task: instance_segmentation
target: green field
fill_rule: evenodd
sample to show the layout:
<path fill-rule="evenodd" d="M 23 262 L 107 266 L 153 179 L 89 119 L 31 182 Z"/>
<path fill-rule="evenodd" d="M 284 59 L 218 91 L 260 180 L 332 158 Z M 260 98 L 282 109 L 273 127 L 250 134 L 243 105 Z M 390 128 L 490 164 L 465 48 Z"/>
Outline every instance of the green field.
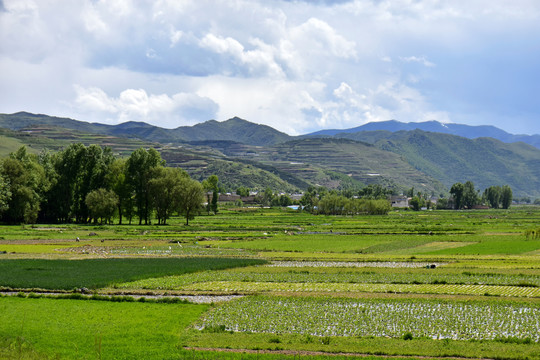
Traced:
<path fill-rule="evenodd" d="M 540 240 L 527 239 L 524 232 L 540 226 L 540 207 L 528 206 L 508 210 L 393 212 L 386 216 L 319 216 L 287 210 L 254 208 L 222 209 L 217 216 L 199 216 L 186 227 L 181 218 L 173 218 L 167 226 L 110 225 L 104 226 L 72 225 L 0 226 L 0 288 L 25 292 L 60 291 L 67 293 L 63 299 L 40 295 L 0 297 L 0 358 L 27 359 L 53 358 L 78 359 L 148 358 L 163 359 L 326 359 L 331 352 L 343 354 L 332 359 L 348 358 L 354 354 L 370 355 L 369 360 L 383 355 L 474 358 L 521 359 L 540 359 Z M 128 301 L 124 294 L 145 295 L 189 296 L 242 295 L 246 297 L 213 305 L 193 305 L 180 302 L 158 303 L 151 299 Z M 111 297 L 84 297 L 70 292 L 80 288 Z"/>
<path fill-rule="evenodd" d="M 6 260 L 0 261 L 0 283 L 4 286 L 18 289 L 23 288 L 62 289 L 71 289 L 79 287 L 85 287 L 93 289 L 112 285 L 115 283 L 144 278 L 157 278 L 169 275 L 191 273 L 204 270 L 229 268 L 264 263 L 264 261 L 255 259 L 214 258 L 208 257 L 197 257 L 195 258 L 125 258 L 70 260 L 58 260 L 28 259 Z"/>
<path fill-rule="evenodd" d="M 0 337 L 21 341 L 23 338 L 36 352 L 54 357 L 57 353 L 62 358 L 80 359 L 85 358 L 91 359 L 102 358 L 116 359 L 151 358 L 177 358 L 178 351 L 182 346 L 180 334 L 207 309 L 206 305 L 134 303 L 124 302 L 123 303 L 83 300 L 29 299 L 2 297 L 0 301 Z"/>

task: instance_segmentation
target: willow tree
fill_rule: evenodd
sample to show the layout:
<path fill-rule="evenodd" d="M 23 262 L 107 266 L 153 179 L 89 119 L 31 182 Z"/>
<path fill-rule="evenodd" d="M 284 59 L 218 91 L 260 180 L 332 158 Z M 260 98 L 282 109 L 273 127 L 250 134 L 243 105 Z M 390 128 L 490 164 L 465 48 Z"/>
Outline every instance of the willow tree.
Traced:
<path fill-rule="evenodd" d="M 129 183 L 133 187 L 139 220 L 139 225 L 141 225 L 144 218 L 145 224 L 148 224 L 149 217 L 152 205 L 149 190 L 150 186 L 150 182 L 155 175 L 156 174 L 155 169 L 165 164 L 160 155 L 155 149 L 151 148 L 147 150 L 143 148 L 139 148 L 133 152 L 127 160 L 126 169 L 127 179 Z"/>
<path fill-rule="evenodd" d="M 188 221 L 194 219 L 195 215 L 201 208 L 203 202 L 204 196 L 204 190 L 202 185 L 198 182 L 189 178 L 185 178 L 180 185 L 180 188 L 178 202 L 178 212 L 186 218 L 186 226 L 190 225 Z"/>

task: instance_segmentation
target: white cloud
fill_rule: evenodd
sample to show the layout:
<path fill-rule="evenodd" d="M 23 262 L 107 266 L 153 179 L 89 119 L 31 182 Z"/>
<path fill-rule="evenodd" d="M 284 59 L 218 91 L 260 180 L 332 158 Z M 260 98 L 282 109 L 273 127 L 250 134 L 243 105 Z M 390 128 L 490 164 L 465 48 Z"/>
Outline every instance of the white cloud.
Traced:
<path fill-rule="evenodd" d="M 284 75 L 279 65 L 274 60 L 271 47 L 267 45 L 259 39 L 251 39 L 251 44 L 256 48 L 253 50 L 245 50 L 244 46 L 238 41 L 230 37 L 225 38 L 216 36 L 212 34 L 207 34 L 200 42 L 201 47 L 208 49 L 218 54 L 223 54 L 230 55 L 233 60 L 240 65 L 245 67 L 249 74 L 258 76 L 263 75 L 274 77 L 281 77 Z"/>
<path fill-rule="evenodd" d="M 419 63 L 427 67 L 433 67 L 436 65 L 435 64 L 427 60 L 425 56 L 419 56 L 421 57 L 414 56 L 411 56 L 407 57 L 399 57 L 400 59 L 401 60 L 405 62 L 414 62 Z"/>
<path fill-rule="evenodd" d="M 160 0 L 149 2 L 126 0 L 90 0 L 61 2 L 57 0 L 3 0 L 5 11 L 0 11 L 0 111 L 25 110 L 113 123 L 126 120 L 142 120 L 168 127 L 203 121 L 216 117 L 219 121 L 235 115 L 292 133 L 301 133 L 323 127 L 352 127 L 367 121 L 395 119 L 404 121 L 465 119 L 505 124 L 513 111 L 530 114 L 529 124 L 536 124 L 540 109 L 532 94 L 538 94 L 536 76 L 539 53 L 532 35 L 540 31 L 540 2 L 533 0 L 492 0 L 487 7 L 485 1 L 417 0 L 378 1 L 358 0 L 333 2 L 236 0 L 232 1 L 192 0 Z"/>
<path fill-rule="evenodd" d="M 210 120 L 215 114 L 218 107 L 212 100 L 194 94 L 180 93 L 175 94 L 171 97 L 166 94 L 148 94 L 144 89 L 127 89 L 121 92 L 118 97 L 111 97 L 102 90 L 94 87 L 86 88 L 77 85 L 75 89 L 77 94 L 76 103 L 81 111 L 91 114 L 101 114 L 111 123 L 119 123 L 127 121 L 142 121 L 163 127 L 174 128 L 179 126 L 198 122 L 200 116 L 207 116 Z"/>
<path fill-rule="evenodd" d="M 309 48 L 309 53 L 327 54 L 346 59 L 355 58 L 357 54 L 355 49 L 356 45 L 354 41 L 350 41 L 342 36 L 326 22 L 316 18 L 310 18 L 308 21 L 296 27 L 291 30 L 291 40 L 298 45 L 303 47 L 306 52 Z"/>

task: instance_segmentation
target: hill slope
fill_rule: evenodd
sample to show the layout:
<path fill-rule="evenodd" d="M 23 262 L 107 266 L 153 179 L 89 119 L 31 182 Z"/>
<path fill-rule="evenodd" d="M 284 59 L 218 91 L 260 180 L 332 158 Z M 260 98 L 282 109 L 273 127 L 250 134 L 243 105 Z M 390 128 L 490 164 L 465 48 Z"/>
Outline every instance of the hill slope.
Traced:
<path fill-rule="evenodd" d="M 184 126 L 173 129 L 166 129 L 141 122 L 127 122 L 117 125 L 106 125 L 44 115 L 21 112 L 13 114 L 0 114 L 0 127 L 15 130 L 44 125 L 63 128 L 87 133 L 91 133 L 122 137 L 133 138 L 165 144 L 170 143 L 180 143 L 192 141 L 211 140 L 230 140 L 252 145 L 268 145 L 290 140 L 290 136 L 265 125 L 256 124 L 236 117 L 222 122 L 211 120 L 192 126 Z"/>
<path fill-rule="evenodd" d="M 522 142 L 508 144 L 492 138 L 484 138 L 470 139 L 452 135 L 415 130 L 413 131 L 401 131 L 393 133 L 381 131 L 373 132 L 360 132 L 353 134 L 341 134 L 337 135 L 361 141 L 368 141 L 374 143 L 379 149 L 393 152 L 400 155 L 417 169 L 441 181 L 447 188 L 456 182 L 473 181 L 478 188 L 483 189 L 492 185 L 510 185 L 517 196 L 540 197 L 540 150 Z"/>
<path fill-rule="evenodd" d="M 398 155 L 394 153 L 380 149 L 370 144 L 345 139 L 313 138 L 292 141 L 275 145 L 267 148 L 250 150 L 253 158 L 260 162 L 271 164 L 275 167 L 291 173 L 299 177 L 309 180 L 309 182 L 327 186 L 334 184 L 330 187 L 342 187 L 351 181 L 361 184 L 379 184 L 399 190 L 404 190 L 413 186 L 418 190 L 437 193 L 444 192 L 444 186 L 433 177 L 427 176 L 413 167 Z M 316 168 L 322 169 L 329 179 L 321 179 L 321 173 Z M 324 180 L 328 183 L 320 183 Z"/>
<path fill-rule="evenodd" d="M 517 196 L 540 197 L 540 150 L 523 143 L 506 144 L 491 138 L 470 139 L 453 135 L 419 130 L 407 131 L 380 130 L 351 133 L 343 131 L 330 138 L 326 135 L 304 138 L 293 138 L 267 126 L 259 125 L 237 118 L 221 122 L 212 120 L 193 126 L 169 130 L 139 122 L 129 122 L 114 126 L 81 122 L 76 120 L 24 113 L 0 114 L 0 123 L 3 146 L 0 151 L 6 154 L 22 144 L 27 144 L 36 152 L 44 148 L 56 150 L 72 142 L 93 143 L 112 147 L 115 152 L 126 154 L 141 146 L 153 146 L 159 148 L 168 162 L 183 167 L 199 180 L 215 173 L 233 189 L 241 185 L 259 189 L 270 186 L 276 189 L 304 189 L 311 185 L 322 185 L 331 188 L 356 188 L 375 183 L 401 190 L 413 187 L 426 192 L 443 193 L 454 183 L 471 180 L 481 189 L 493 185 L 509 184 Z M 403 123 L 387 122 L 381 124 L 393 129 Z M 439 129 L 442 124 L 435 122 L 427 122 L 432 129 Z M 500 130 L 491 127 L 481 128 L 500 134 Z"/>
<path fill-rule="evenodd" d="M 461 124 L 455 124 L 451 123 L 445 124 L 435 121 L 405 123 L 393 120 L 388 121 L 372 122 L 358 127 L 347 129 L 331 129 L 314 132 L 306 136 L 343 136 L 343 134 L 351 134 L 360 132 L 385 131 L 393 132 L 419 130 L 455 135 L 471 139 L 482 137 L 490 137 L 508 143 L 521 141 L 527 143 L 540 149 L 540 135 L 518 135 L 510 134 L 500 129 L 493 126 L 472 126 Z"/>

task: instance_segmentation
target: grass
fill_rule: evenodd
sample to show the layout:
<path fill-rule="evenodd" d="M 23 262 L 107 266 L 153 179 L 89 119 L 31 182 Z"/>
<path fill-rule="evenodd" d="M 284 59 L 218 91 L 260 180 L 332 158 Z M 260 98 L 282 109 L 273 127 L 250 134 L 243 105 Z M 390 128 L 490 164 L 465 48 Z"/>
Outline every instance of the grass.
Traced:
<path fill-rule="evenodd" d="M 324 337 L 309 335 L 287 334 L 280 334 L 281 343 L 273 344 L 268 341 L 276 335 L 263 333 L 218 333 L 210 334 L 191 329 L 186 335 L 186 343 L 193 347 L 245 349 L 262 350 L 279 348 L 284 350 L 303 351 L 320 351 L 326 353 L 357 353 L 377 355 L 386 355 L 399 357 L 404 355 L 408 360 L 433 357 L 444 358 L 465 357 L 474 358 L 512 359 L 521 360 L 537 359 L 540 354 L 537 344 L 520 344 L 491 341 L 469 341 L 437 340 L 422 338 L 415 338 L 411 340 L 393 339 L 382 337 Z M 329 356 L 320 358 L 329 359 L 340 359 L 340 357 Z M 343 357 L 349 359 L 356 357 Z"/>
<path fill-rule="evenodd" d="M 368 267 L 364 268 L 308 267 L 278 267 L 258 266 L 216 271 L 204 271 L 193 274 L 177 275 L 155 278 L 149 278 L 115 285 L 119 289 L 156 289 L 179 290 L 190 284 L 197 284 L 216 281 L 229 283 L 233 282 L 238 283 L 245 288 L 259 286 L 252 283 L 266 283 L 260 290 L 273 288 L 277 290 L 290 283 L 296 283 L 295 288 L 313 285 L 319 288 L 325 288 L 327 283 L 338 288 L 342 284 L 347 285 L 346 291 L 352 291 L 351 285 L 358 284 L 369 291 L 373 291 L 378 286 L 372 287 L 368 284 L 383 284 L 399 290 L 398 284 L 444 284 L 467 285 L 491 285 L 522 286 L 527 283 L 531 287 L 540 287 L 540 279 L 534 270 L 483 269 L 471 267 L 467 270 L 445 266 L 441 266 L 435 269 L 417 268 L 384 268 Z M 462 286 L 463 290 L 472 291 L 473 287 Z M 414 290 L 430 289 L 416 286 Z M 447 287 L 448 291 L 455 291 L 455 288 Z"/>
<path fill-rule="evenodd" d="M 38 353 L 53 357 L 57 356 L 70 359 L 95 358 L 123 359 L 144 358 L 163 359 L 178 358 L 182 344 L 179 339 L 183 331 L 207 309 L 206 305 L 115 302 L 45 299 L 31 299 L 12 297 L 0 297 L 0 338 L 15 344 L 18 338 L 22 339 Z"/>
<path fill-rule="evenodd" d="M 459 248 L 449 248 L 427 253 L 429 254 L 438 255 L 475 255 L 498 254 L 512 255 L 530 252 L 540 249 L 540 240 L 513 239 L 512 237 L 508 239 L 501 240 L 497 239 L 491 239 Z"/>
<path fill-rule="evenodd" d="M 120 258 L 73 260 L 48 260 L 38 259 L 0 260 L 0 284 L 7 287 L 18 288 L 69 289 L 84 287 L 93 289 L 112 285 L 116 283 L 154 277 L 160 277 L 168 275 L 190 273 L 198 271 L 213 269 L 220 269 L 264 263 L 264 260 L 231 258 L 193 257 L 189 258 Z"/>
<path fill-rule="evenodd" d="M 279 209 L 244 208 L 234 209 L 221 208 L 217 216 L 199 216 L 186 228 L 183 218 L 173 217 L 167 226 L 109 225 L 64 225 L 0 226 L 0 286 L 23 288 L 71 289 L 85 287 L 118 297 L 123 293 L 195 294 L 222 293 L 268 294 L 283 304 L 297 300 L 301 305 L 298 311 L 275 318 L 282 308 L 270 312 L 272 305 L 255 307 L 249 322 L 267 321 L 279 325 L 296 318 L 291 324 L 300 326 L 306 319 L 320 325 L 333 311 L 322 312 L 327 305 L 371 300 L 377 303 L 393 300 L 423 307 L 427 303 L 445 305 L 483 304 L 497 309 L 519 307 L 538 308 L 540 283 L 539 241 L 526 240 L 525 230 L 538 227 L 540 207 L 526 206 L 503 210 L 457 211 L 393 211 L 387 216 L 320 216 Z M 538 343 L 520 335 L 500 335 L 491 340 L 433 340 L 414 328 L 403 328 L 390 338 L 364 333 L 349 337 L 339 333 L 295 334 L 282 330 L 266 333 L 230 332 L 223 319 L 215 321 L 212 332 L 202 332 L 185 326 L 203 321 L 203 317 L 229 305 L 195 307 L 197 314 L 185 319 L 179 309 L 186 309 L 183 304 L 156 304 L 126 301 L 124 307 L 100 297 L 100 301 L 69 299 L 0 299 L 0 348 L 0 358 L 54 358 L 60 351 L 62 358 L 98 358 L 97 349 L 101 346 L 103 358 L 116 358 L 109 348 L 113 342 L 120 348 L 134 344 L 131 358 L 137 358 L 141 341 L 154 348 L 139 337 L 147 335 L 146 323 L 157 335 L 148 339 L 161 343 L 145 358 L 232 359 L 271 359 L 304 358 L 300 354 L 275 353 L 263 355 L 263 351 L 296 351 L 350 352 L 411 356 L 455 356 L 507 359 L 540 358 Z M 256 353 L 247 354 L 184 349 L 180 346 L 250 349 Z M 49 328 L 73 327 L 69 340 L 56 329 L 50 336 L 58 339 L 44 339 L 37 333 L 41 326 L 42 333 Z M 107 332 L 123 333 L 124 326 L 130 328 L 125 339 L 106 339 Z M 257 266 L 261 260 L 292 260 L 276 266 Z M 247 296 L 240 303 L 246 311 L 259 297 Z M 359 262 L 369 267 L 344 267 L 336 261 Z M 439 264 L 435 269 L 403 267 L 401 265 Z M 387 323 L 402 327 L 405 321 L 391 315 Z M 140 318 L 146 311 L 163 313 L 149 320 Z M 407 321 L 426 318 L 434 311 L 420 317 L 413 312 Z M 59 310 L 64 307 L 75 315 L 73 321 Z M 80 307 L 88 307 L 88 321 L 80 315 Z M 481 321 L 475 328 L 481 333 L 488 333 Z M 57 342 L 63 341 L 68 350 L 56 350 Z M 176 317 L 180 327 L 161 318 Z M 312 353 L 305 358 L 320 359 L 327 356 Z M 532 325 L 534 334 L 539 332 L 538 323 Z M 116 317 L 116 312 L 127 318 L 126 322 Z M 448 328 L 461 323 L 449 320 Z M 516 318 L 515 313 L 500 320 Z M 362 329 L 358 323 L 349 330 Z M 96 326 L 100 315 L 102 329 Z M 347 311 L 336 312 L 345 318 Z M 346 322 L 356 324 L 357 317 Z M 475 311 L 461 311 L 468 316 Z M 319 300 L 324 295 L 333 299 Z M 101 303 L 99 308 L 89 304 Z"/>
<path fill-rule="evenodd" d="M 207 243 L 218 246 L 229 248 L 239 248 L 252 250 L 271 251 L 320 252 L 360 252 L 364 249 L 384 241 L 379 239 L 362 237 L 353 235 L 328 234 L 324 235 L 316 234 L 309 234 L 307 235 L 280 235 L 267 237 L 245 241 L 231 241 L 223 242 L 215 241 Z"/>

